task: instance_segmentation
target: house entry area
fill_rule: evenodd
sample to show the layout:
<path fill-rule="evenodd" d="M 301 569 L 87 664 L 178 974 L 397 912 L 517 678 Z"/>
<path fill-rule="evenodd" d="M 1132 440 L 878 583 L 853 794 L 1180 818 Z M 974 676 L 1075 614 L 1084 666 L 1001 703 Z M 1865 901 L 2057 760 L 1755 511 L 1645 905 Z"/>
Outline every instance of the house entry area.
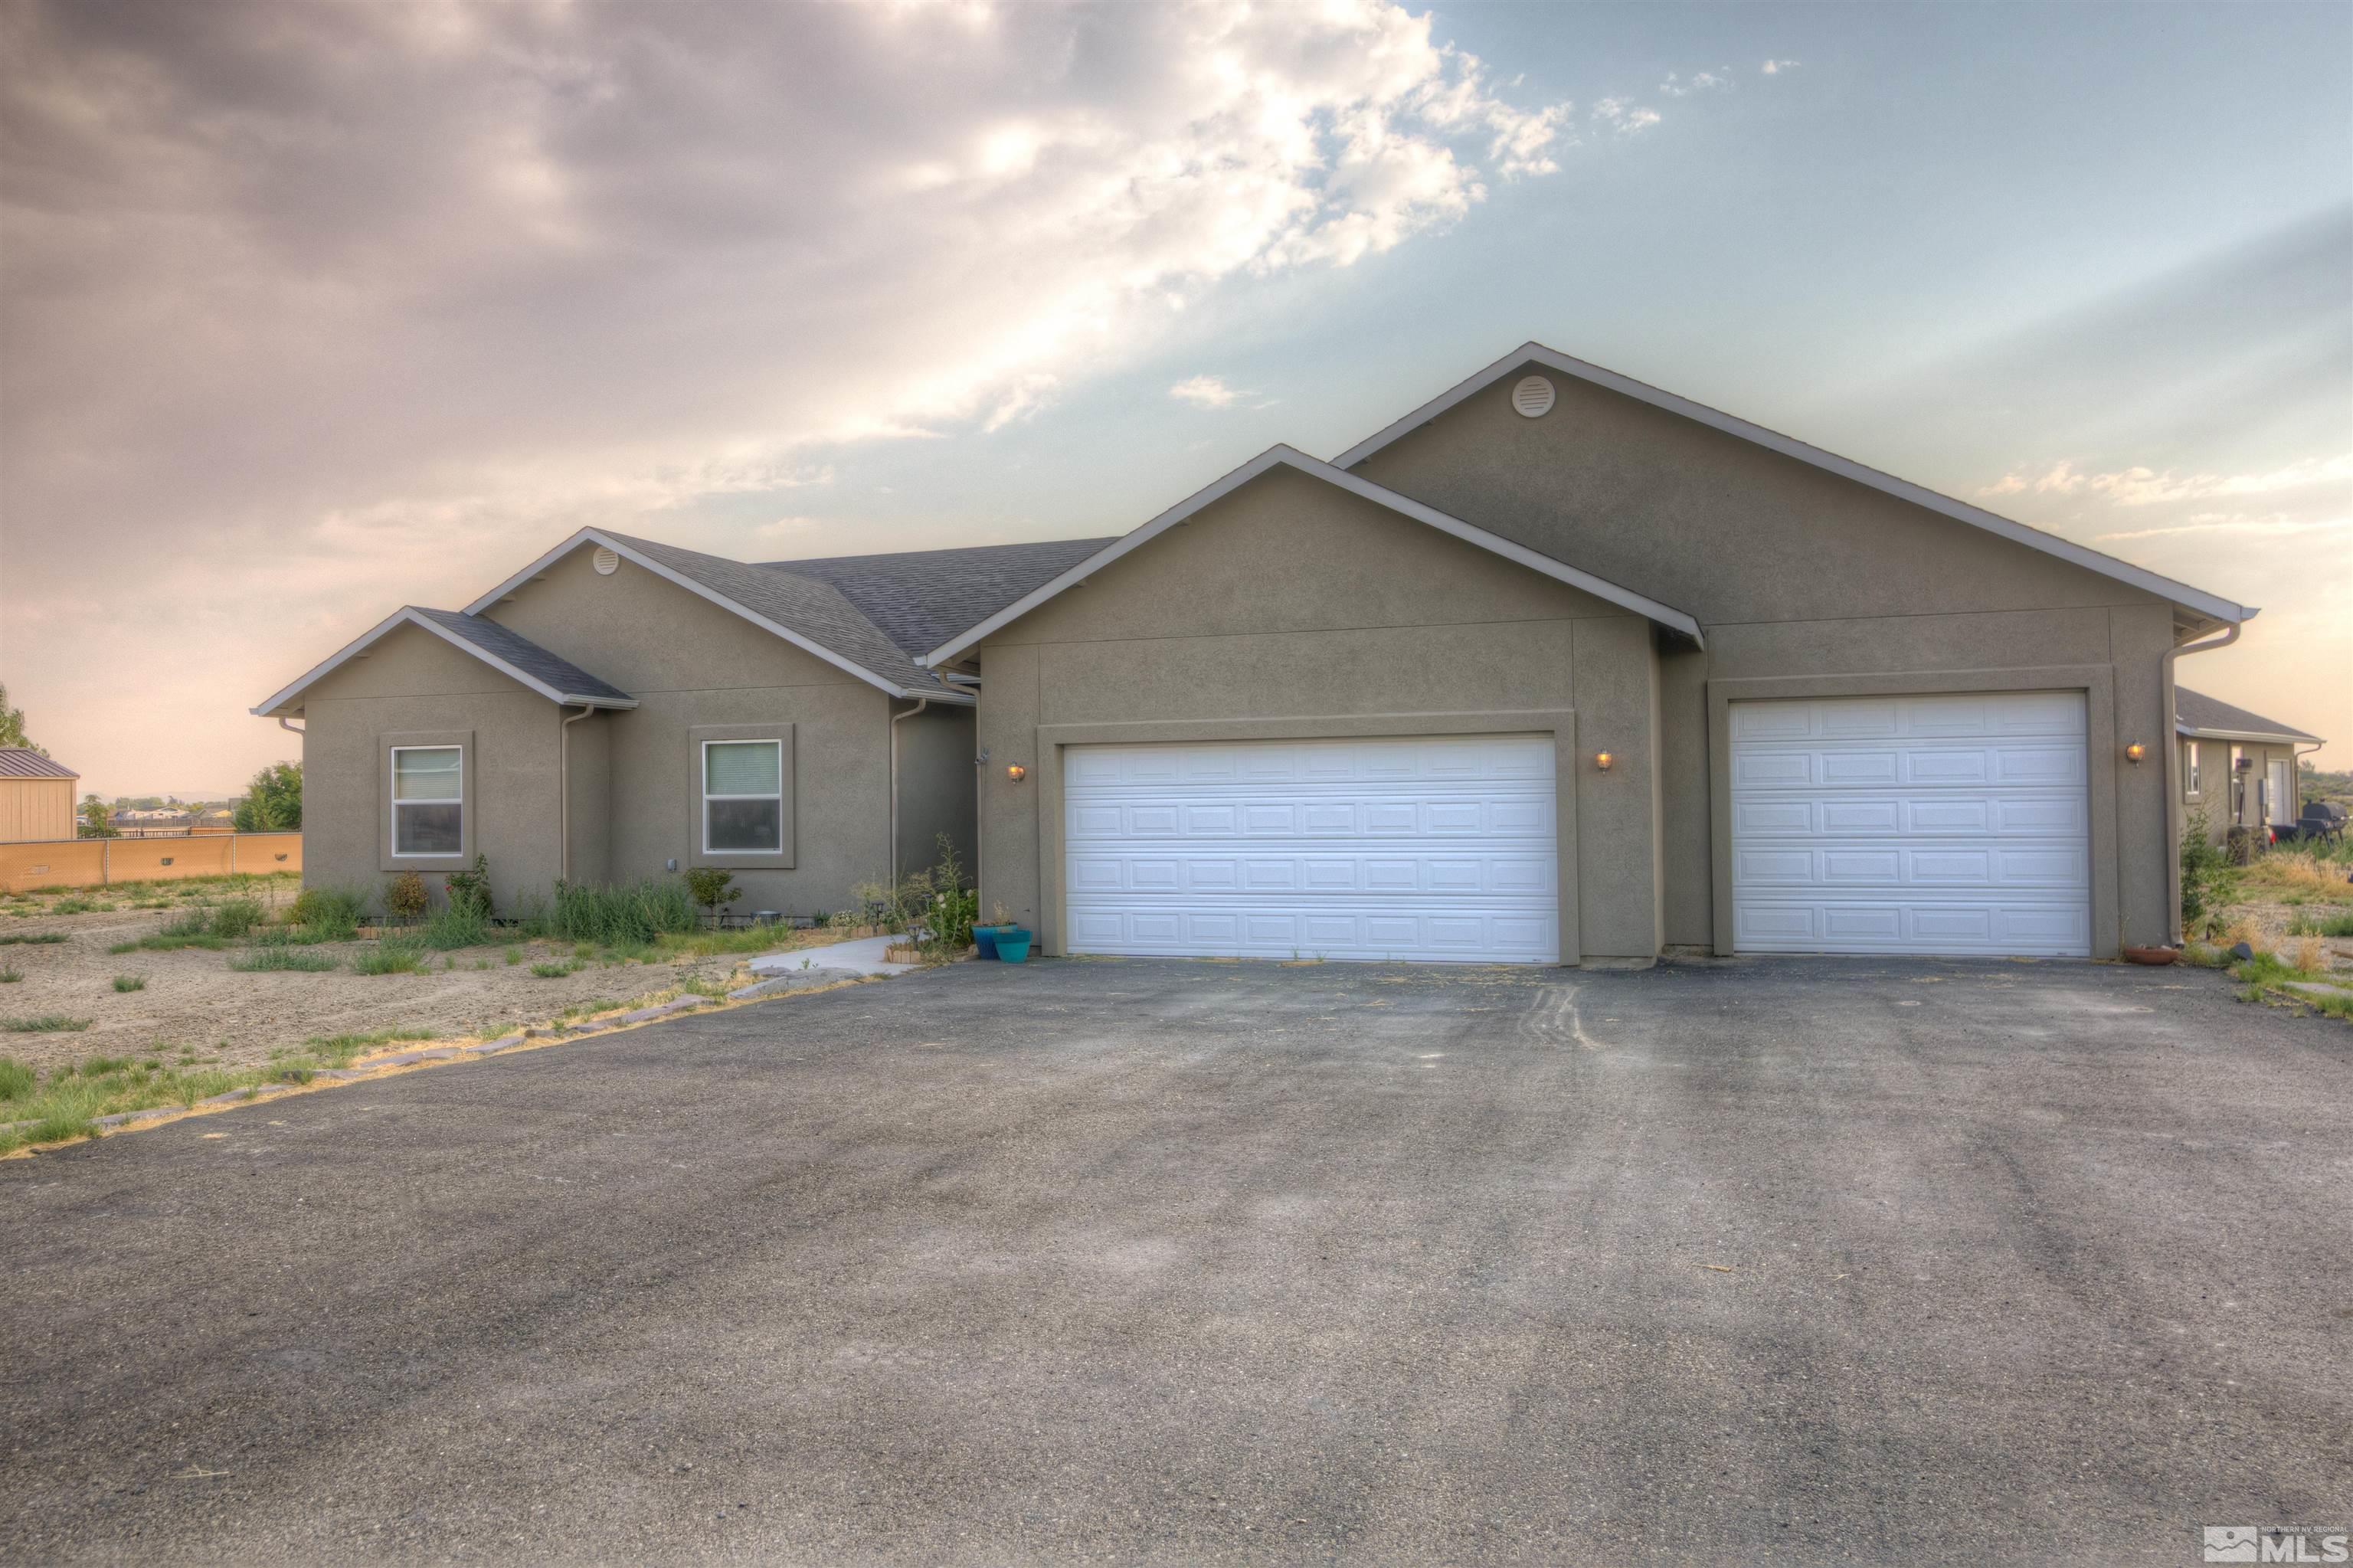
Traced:
<path fill-rule="evenodd" d="M 1555 745 L 1548 735 L 1069 747 L 1062 766 L 1067 943 L 1072 954 L 1556 964 L 1560 957 Z"/>
<path fill-rule="evenodd" d="M 2088 956 L 2091 927 L 2086 699 L 2081 692 L 2032 692 L 1745 702 L 1731 706 L 1732 868 L 1736 947 L 1739 951 L 2003 956 Z"/>

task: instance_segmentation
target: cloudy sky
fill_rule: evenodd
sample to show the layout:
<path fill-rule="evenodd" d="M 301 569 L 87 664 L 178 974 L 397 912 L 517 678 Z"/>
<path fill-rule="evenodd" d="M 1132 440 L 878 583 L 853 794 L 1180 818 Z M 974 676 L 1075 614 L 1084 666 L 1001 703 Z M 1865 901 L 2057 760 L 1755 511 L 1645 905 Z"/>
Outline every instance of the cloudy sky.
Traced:
<path fill-rule="evenodd" d="M 0 0 L 0 670 L 37 737 L 102 793 L 229 790 L 291 739 L 246 709 L 401 602 L 459 605 L 581 524 L 602 523 L 744 558 L 808 556 L 1121 532 L 1277 440 L 1329 456 L 1525 338 L 1551 344 L 2265 609 L 2240 648 L 2183 666 L 2189 683 L 2353 747 L 2353 9 L 2343 5 L 1480 6 L 1418 12 L 1364 0 L 1297 6 L 663 4 Z"/>

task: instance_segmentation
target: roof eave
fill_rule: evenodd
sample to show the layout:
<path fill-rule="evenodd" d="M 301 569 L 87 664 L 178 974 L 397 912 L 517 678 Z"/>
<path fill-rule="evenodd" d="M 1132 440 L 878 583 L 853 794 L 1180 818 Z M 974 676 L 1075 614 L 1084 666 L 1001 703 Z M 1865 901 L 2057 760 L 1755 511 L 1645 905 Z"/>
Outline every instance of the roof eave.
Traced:
<path fill-rule="evenodd" d="M 2178 720 L 2177 734 L 2193 738 L 2204 738 L 2275 745 L 2327 745 L 2324 738 L 2296 732 L 2242 731 L 2195 726 Z"/>
<path fill-rule="evenodd" d="M 634 697 L 568 693 L 523 670 L 455 632 L 412 606 L 405 606 L 270 698 L 248 711 L 259 716 L 290 716 L 301 710 L 295 702 L 314 683 L 358 655 L 403 623 L 421 628 L 551 701 L 563 705 L 619 709 L 635 708 L 638 702 Z"/>
<path fill-rule="evenodd" d="M 1347 470 L 1482 391 L 1524 364 L 1534 363 L 1694 421 L 2137 588 L 2213 620 L 2237 624 L 2252 620 L 2255 610 L 1876 470 L 1724 412 L 1562 353 L 1532 340 L 1340 454 L 1335 465 Z"/>

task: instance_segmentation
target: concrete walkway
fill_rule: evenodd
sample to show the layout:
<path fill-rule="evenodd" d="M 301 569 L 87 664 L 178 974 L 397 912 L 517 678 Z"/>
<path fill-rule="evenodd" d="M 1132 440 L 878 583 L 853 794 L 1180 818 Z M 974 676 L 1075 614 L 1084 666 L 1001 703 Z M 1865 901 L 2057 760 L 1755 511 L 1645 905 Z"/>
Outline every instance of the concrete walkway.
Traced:
<path fill-rule="evenodd" d="M 754 973 L 764 977 L 790 974 L 806 967 L 848 971 L 863 975 L 898 975 L 920 966 L 884 960 L 884 950 L 900 938 L 885 936 L 847 941 L 821 948 L 764 956 L 751 960 L 748 967 Z"/>

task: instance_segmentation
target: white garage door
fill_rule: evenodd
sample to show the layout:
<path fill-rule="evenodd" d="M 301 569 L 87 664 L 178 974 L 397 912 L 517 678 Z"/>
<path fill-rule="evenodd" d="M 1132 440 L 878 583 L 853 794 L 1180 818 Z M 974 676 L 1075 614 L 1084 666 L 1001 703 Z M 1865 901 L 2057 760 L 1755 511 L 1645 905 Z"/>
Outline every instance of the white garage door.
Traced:
<path fill-rule="evenodd" d="M 2086 705 L 2081 693 L 2029 693 L 1741 703 L 1730 707 L 1735 941 L 1739 950 L 2081 956 L 2090 952 Z"/>
<path fill-rule="evenodd" d="M 1073 953 L 1555 963 L 1558 961 L 1554 747 L 1550 737 L 1488 736 L 1071 747 L 1064 759 L 1067 943 Z"/>

